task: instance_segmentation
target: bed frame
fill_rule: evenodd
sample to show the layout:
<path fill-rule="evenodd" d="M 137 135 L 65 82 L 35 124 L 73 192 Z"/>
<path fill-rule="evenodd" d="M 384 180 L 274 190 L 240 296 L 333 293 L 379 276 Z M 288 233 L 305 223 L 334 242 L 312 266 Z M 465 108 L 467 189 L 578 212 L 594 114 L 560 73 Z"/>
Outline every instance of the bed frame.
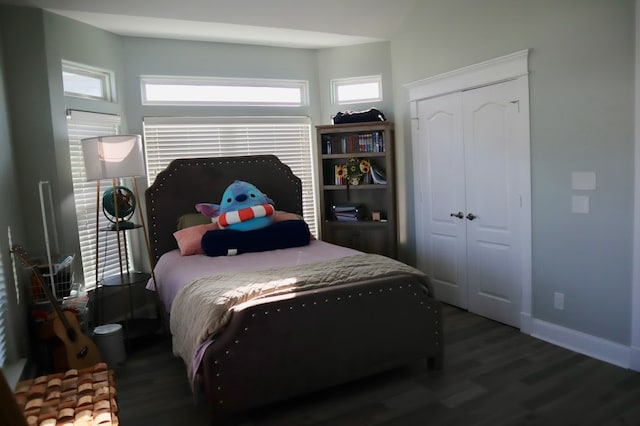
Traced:
<path fill-rule="evenodd" d="M 211 404 L 213 415 L 227 414 L 270 403 L 357 379 L 426 358 L 430 368 L 442 368 L 443 359 L 441 304 L 435 299 L 429 283 L 417 277 L 403 274 L 281 296 L 262 298 L 244 304 L 234 310 L 229 324 L 207 349 L 197 377 L 197 387 Z M 178 248 L 173 235 L 178 219 L 182 214 L 192 212 L 196 202 L 216 202 L 230 183 L 237 179 L 254 183 L 275 202 L 276 209 L 302 214 L 302 196 L 301 181 L 275 155 L 190 159 L 179 159 L 172 162 L 145 192 L 152 256 L 155 263 L 163 253 Z"/>

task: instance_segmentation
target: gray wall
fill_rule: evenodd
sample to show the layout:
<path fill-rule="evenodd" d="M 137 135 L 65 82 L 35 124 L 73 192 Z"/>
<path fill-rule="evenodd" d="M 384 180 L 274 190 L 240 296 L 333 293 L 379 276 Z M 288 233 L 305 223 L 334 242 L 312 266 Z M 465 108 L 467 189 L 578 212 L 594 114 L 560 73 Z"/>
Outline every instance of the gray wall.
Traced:
<path fill-rule="evenodd" d="M 69 98 L 63 96 L 61 60 L 64 59 L 108 67 L 117 71 L 121 60 L 121 38 L 101 30 L 33 8 L 2 6 L 1 18 L 5 37 L 4 47 L 6 60 L 4 68 L 8 82 L 7 89 L 13 148 L 15 152 L 16 177 L 18 178 L 23 206 L 21 214 L 27 226 L 23 238 L 19 241 L 32 256 L 42 256 L 45 252 L 44 229 L 42 224 L 38 185 L 40 181 L 50 181 L 53 194 L 61 252 L 78 252 L 78 239 L 73 194 L 66 123 L 66 108 L 112 113 L 122 113 L 118 104 Z M 80 273 L 80 263 L 75 262 L 76 272 Z"/>
<path fill-rule="evenodd" d="M 407 166 L 405 189 L 412 188 L 410 133 L 407 106 L 408 94 L 403 84 L 524 49 L 530 48 L 530 77 L 533 235 L 532 262 L 533 317 L 624 344 L 629 344 L 632 253 L 634 88 L 634 2 L 630 0 L 549 0 L 527 1 L 499 0 L 431 0 L 417 2 L 402 30 L 391 42 L 396 116 L 401 117 L 404 125 L 399 140 L 404 146 L 398 162 Z M 587 193 L 591 199 L 591 215 L 571 214 L 571 177 L 571 171 L 595 171 L 597 176 L 597 191 Z M 565 293 L 565 311 L 553 310 L 553 294 L 557 291 Z M 413 205 L 406 204 L 408 223 L 412 223 Z M 407 232 L 407 244 L 412 247 L 411 228 Z"/>
<path fill-rule="evenodd" d="M 7 295 L 7 309 L 6 313 L 7 335 L 7 358 L 10 363 L 25 355 L 27 350 L 26 314 L 25 292 L 17 290 L 15 283 L 9 251 L 11 243 L 22 241 L 24 237 L 24 223 L 22 219 L 23 206 L 21 194 L 18 187 L 18 174 L 15 151 L 11 143 L 11 134 L 9 120 L 9 105 L 5 86 L 7 86 L 4 68 L 5 58 L 3 46 L 3 40 L 5 40 L 4 24 L 0 19 L 0 269 L 3 279 L 0 285 L 4 285 Z M 11 233 L 12 241 L 9 241 L 9 229 Z"/>
<path fill-rule="evenodd" d="M 317 94 L 317 82 L 316 57 L 314 51 L 308 50 L 231 44 L 144 38 L 123 37 L 123 58 L 125 65 L 123 81 L 123 100 L 130 132 L 143 135 L 143 118 L 151 116 L 238 116 L 265 115 L 278 116 L 285 115 L 310 116 L 314 121 L 319 115 L 319 105 Z M 258 78 L 305 80 L 309 82 L 310 106 L 292 108 L 274 107 L 269 108 L 198 106 L 156 106 L 142 105 L 140 81 L 140 75 L 153 75 Z M 136 253 L 145 253 L 143 242 L 137 239 L 133 245 Z M 149 265 L 148 258 L 138 255 L 135 259 L 137 265 Z M 146 180 L 141 180 L 142 188 L 146 187 Z"/>
<path fill-rule="evenodd" d="M 66 110 L 71 109 L 122 115 L 123 129 L 126 129 L 126 117 L 122 106 L 123 90 L 120 82 L 123 78 L 122 65 L 122 41 L 120 36 L 50 13 L 44 12 L 45 44 L 52 133 L 51 143 L 55 150 L 55 154 L 56 174 L 52 179 L 56 196 L 58 229 L 62 253 L 79 253 L 79 243 L 74 201 L 66 117 Z M 115 102 L 108 102 L 68 97 L 63 96 L 62 67 L 62 59 L 69 61 L 83 63 L 115 72 L 116 87 Z M 74 262 L 76 277 L 82 277 L 81 262 Z"/>
<path fill-rule="evenodd" d="M 315 53 L 311 50 L 230 44 L 144 38 L 123 37 L 125 66 L 124 89 L 124 101 L 129 123 L 129 130 L 134 133 L 142 133 L 142 124 L 144 116 L 169 116 L 176 115 L 199 116 L 251 115 L 261 114 L 272 115 L 295 115 L 310 116 L 313 120 L 319 116 L 319 103 L 317 97 L 317 75 Z M 195 107 L 157 106 L 143 106 L 141 102 L 140 75 L 203 76 L 309 80 L 310 105 L 298 108 L 285 108 L 281 107 L 267 108 L 230 107 L 199 106 Z"/>
<path fill-rule="evenodd" d="M 1 105 L 0 118 L 0 176 L 0 243 L 3 248 L 2 257 L 5 278 L 11 300 L 9 311 L 10 360 L 27 355 L 27 315 L 28 293 L 22 280 L 17 284 L 21 294 L 18 305 L 8 250 L 7 228 L 11 226 L 13 243 L 22 245 L 31 257 L 44 256 L 45 249 L 38 183 L 45 180 L 51 183 L 61 252 L 78 252 L 78 239 L 71 178 L 65 109 L 70 108 L 112 113 L 121 111 L 116 104 L 74 100 L 63 96 L 61 65 L 61 58 L 117 68 L 122 54 L 112 55 L 113 50 L 120 46 L 120 38 L 100 30 L 33 8 L 0 6 L 1 47 L 3 52 Z M 76 262 L 76 274 L 80 273 L 80 263 Z"/>
<path fill-rule="evenodd" d="M 45 38 L 42 13 L 33 9 L 10 7 L 0 12 L 0 19 L 3 31 L 4 68 L 12 147 L 14 154 L 14 169 L 20 192 L 21 204 L 21 215 L 26 225 L 25 234 L 15 242 L 21 244 L 33 257 L 44 254 L 43 233 L 37 183 L 42 180 L 50 180 L 56 176 L 55 151 L 52 142 L 53 134 L 46 59 L 44 46 Z"/>
<path fill-rule="evenodd" d="M 139 78 L 141 74 L 166 75 L 258 77 L 309 80 L 311 105 L 300 108 L 270 108 L 267 115 L 306 115 L 315 119 L 321 115 L 317 93 L 317 65 L 315 52 L 310 50 L 122 37 L 58 15 L 32 8 L 4 7 L 3 15 L 10 28 L 6 31 L 10 40 L 29 39 L 28 43 L 7 43 L 12 58 L 17 57 L 8 67 L 10 86 L 16 93 L 16 101 L 10 106 L 12 123 L 19 130 L 13 138 L 16 145 L 21 187 L 26 191 L 24 213 L 25 221 L 30 224 L 24 244 L 32 253 L 45 253 L 38 195 L 38 180 L 52 181 L 62 252 L 77 252 L 78 242 L 71 176 L 65 113 L 67 109 L 74 109 L 122 115 L 122 132 L 141 133 L 143 116 L 172 115 L 240 115 L 265 114 L 265 109 L 206 107 L 189 108 L 141 106 Z M 114 71 L 116 84 L 116 102 L 107 102 L 64 97 L 60 64 L 63 59 Z M 77 276 L 81 276 L 80 262 L 75 262 Z M 144 256 L 137 256 L 136 262 L 146 264 Z"/>
<path fill-rule="evenodd" d="M 391 54 L 389 41 L 353 46 L 329 49 L 322 49 L 317 51 L 317 66 L 319 74 L 319 86 L 318 95 L 320 99 L 322 112 L 321 119 L 314 124 L 332 124 L 331 119 L 338 111 L 353 110 L 357 111 L 373 107 L 379 108 L 388 120 L 394 121 L 393 106 L 393 89 L 391 67 Z M 372 103 L 335 105 L 331 103 L 331 80 L 371 75 L 381 75 L 382 79 L 383 98 L 381 102 Z"/>

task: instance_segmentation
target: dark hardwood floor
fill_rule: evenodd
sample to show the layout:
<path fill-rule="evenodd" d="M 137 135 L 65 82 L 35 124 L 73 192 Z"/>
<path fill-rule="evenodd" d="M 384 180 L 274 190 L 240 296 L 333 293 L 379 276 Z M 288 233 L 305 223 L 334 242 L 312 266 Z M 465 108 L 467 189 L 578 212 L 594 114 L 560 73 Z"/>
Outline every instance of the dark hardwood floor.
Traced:
<path fill-rule="evenodd" d="M 521 333 L 515 329 L 450 306 L 444 306 L 445 364 L 441 371 L 431 371 L 421 362 L 369 378 L 288 401 L 242 413 L 223 421 L 211 421 L 210 413 L 202 400 L 196 403 L 188 384 L 182 360 L 172 356 L 170 339 L 157 337 L 137 342 L 130 350 L 125 364 L 116 368 L 121 426 L 206 425 L 270 426 L 349 426 L 370 425 L 393 426 L 432 425 L 498 426 L 505 425 L 586 425 L 603 426 L 640 425 L 640 373 L 617 367 L 552 345 Z"/>

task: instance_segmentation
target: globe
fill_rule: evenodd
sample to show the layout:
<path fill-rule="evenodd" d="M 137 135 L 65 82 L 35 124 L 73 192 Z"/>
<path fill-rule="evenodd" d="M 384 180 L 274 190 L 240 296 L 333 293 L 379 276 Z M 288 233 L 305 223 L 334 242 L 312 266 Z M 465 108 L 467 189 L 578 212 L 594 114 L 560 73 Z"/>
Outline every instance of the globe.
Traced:
<path fill-rule="evenodd" d="M 102 201 L 104 214 L 112 224 L 112 229 L 126 229 L 131 228 L 135 225 L 128 221 L 134 215 L 136 204 L 136 200 L 132 191 L 126 187 L 122 186 L 115 186 L 104 191 Z"/>

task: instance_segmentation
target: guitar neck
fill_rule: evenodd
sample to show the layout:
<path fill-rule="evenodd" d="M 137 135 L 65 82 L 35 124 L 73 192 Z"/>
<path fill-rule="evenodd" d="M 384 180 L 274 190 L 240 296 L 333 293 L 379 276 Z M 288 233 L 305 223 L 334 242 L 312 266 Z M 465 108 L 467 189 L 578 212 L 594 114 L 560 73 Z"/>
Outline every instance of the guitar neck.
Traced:
<path fill-rule="evenodd" d="M 55 309 L 57 315 L 60 319 L 64 325 L 67 330 L 72 328 L 63 312 L 62 308 L 59 302 L 56 298 L 51 287 L 50 288 L 51 283 L 46 281 L 45 279 L 39 271 L 37 267 L 33 267 L 33 271 L 40 283 L 41 288 L 45 291 L 46 296 Z"/>

